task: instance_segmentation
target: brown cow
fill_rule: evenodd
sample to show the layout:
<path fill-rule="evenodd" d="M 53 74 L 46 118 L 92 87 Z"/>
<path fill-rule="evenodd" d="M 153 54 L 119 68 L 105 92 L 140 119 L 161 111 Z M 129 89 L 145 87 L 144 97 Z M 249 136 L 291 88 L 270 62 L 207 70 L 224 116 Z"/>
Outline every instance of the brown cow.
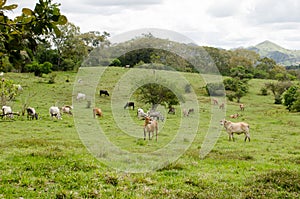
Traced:
<path fill-rule="evenodd" d="M 99 108 L 94 108 L 93 111 L 93 115 L 95 119 L 97 117 L 95 116 L 102 117 L 103 117 L 103 114 L 101 109 Z"/>

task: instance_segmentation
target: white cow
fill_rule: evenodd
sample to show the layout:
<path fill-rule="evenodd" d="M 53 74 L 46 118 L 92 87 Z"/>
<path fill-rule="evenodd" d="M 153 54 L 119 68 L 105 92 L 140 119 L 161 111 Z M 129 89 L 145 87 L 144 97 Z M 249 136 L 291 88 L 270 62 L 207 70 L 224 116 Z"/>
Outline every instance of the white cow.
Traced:
<path fill-rule="evenodd" d="M 13 114 L 12 109 L 10 106 L 2 106 L 2 108 L 3 116 L 6 117 L 8 115 L 9 118 L 13 118 Z"/>
<path fill-rule="evenodd" d="M 76 99 L 76 100 L 80 101 L 81 100 L 85 100 L 86 99 L 86 95 L 83 93 L 78 93 Z"/>
<path fill-rule="evenodd" d="M 221 125 L 223 125 L 229 135 L 229 142 L 232 139 L 234 141 L 233 133 L 240 134 L 244 133 L 245 135 L 245 142 L 248 139 L 250 143 L 250 135 L 249 131 L 250 127 L 249 124 L 248 124 L 244 122 L 239 122 L 235 123 L 224 119 L 220 121 Z"/>
<path fill-rule="evenodd" d="M 58 119 L 62 119 L 61 116 L 59 108 L 55 106 L 53 106 L 49 108 L 49 113 L 51 117 L 51 118 L 56 117 Z"/>
<path fill-rule="evenodd" d="M 139 119 L 144 118 L 147 116 L 147 115 L 142 108 L 138 108 L 137 113 L 137 115 Z"/>

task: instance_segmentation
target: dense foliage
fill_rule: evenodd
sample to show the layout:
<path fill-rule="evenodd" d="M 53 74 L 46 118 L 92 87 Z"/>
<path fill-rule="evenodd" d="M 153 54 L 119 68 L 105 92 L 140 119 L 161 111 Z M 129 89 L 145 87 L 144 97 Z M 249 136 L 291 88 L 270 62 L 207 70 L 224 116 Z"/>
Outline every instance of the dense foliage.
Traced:
<path fill-rule="evenodd" d="M 105 31 L 103 34 L 98 31 L 91 31 L 87 33 L 80 33 L 80 28 L 71 23 L 68 23 L 66 16 L 62 15 L 59 8 L 60 4 L 52 3 L 52 0 L 39 0 L 34 9 L 24 8 L 23 7 L 21 15 L 11 19 L 6 15 L 6 11 L 11 11 L 18 7 L 16 4 L 6 6 L 6 0 L 0 0 L 0 71 L 9 72 L 7 71 L 26 72 L 32 72 L 27 70 L 26 64 L 31 64 L 31 62 L 36 62 L 39 64 L 44 64 L 45 62 L 49 62 L 53 65 L 51 70 L 76 70 L 81 64 L 84 59 L 92 49 L 106 45 L 110 45 L 106 38 L 110 35 Z"/>

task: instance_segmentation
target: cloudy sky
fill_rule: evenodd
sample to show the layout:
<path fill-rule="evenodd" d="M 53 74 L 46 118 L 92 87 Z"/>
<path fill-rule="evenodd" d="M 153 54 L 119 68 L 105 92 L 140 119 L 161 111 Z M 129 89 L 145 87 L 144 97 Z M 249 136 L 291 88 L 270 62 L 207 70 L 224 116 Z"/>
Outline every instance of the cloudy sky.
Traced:
<path fill-rule="evenodd" d="M 52 0 L 53 2 L 62 3 L 60 7 L 62 14 L 66 15 L 69 21 L 80 27 L 82 33 L 87 31 L 96 30 L 101 32 L 106 31 L 113 36 L 132 30 L 144 28 L 155 28 L 171 30 L 184 35 L 192 40 L 199 45 L 205 45 L 224 48 L 228 49 L 243 46 L 250 46 L 255 45 L 265 40 L 269 40 L 288 49 L 295 49 L 300 50 L 300 0 L 191 0 Z M 20 8 L 27 7 L 33 9 L 35 4 L 39 0 L 8 0 L 8 4 L 14 3 L 18 4 Z M 19 15 L 21 10 L 16 10 L 14 14 Z"/>

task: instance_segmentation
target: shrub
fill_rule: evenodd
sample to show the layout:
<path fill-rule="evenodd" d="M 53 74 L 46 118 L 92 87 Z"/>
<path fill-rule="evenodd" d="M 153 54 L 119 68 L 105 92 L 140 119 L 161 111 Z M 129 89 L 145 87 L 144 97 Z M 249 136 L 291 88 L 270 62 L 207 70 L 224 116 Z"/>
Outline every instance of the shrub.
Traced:
<path fill-rule="evenodd" d="M 205 88 L 207 92 L 208 95 L 213 96 L 223 96 L 225 95 L 224 84 L 220 82 L 215 82 L 217 83 L 210 83 L 206 84 Z"/>
<path fill-rule="evenodd" d="M 260 90 L 261 93 L 260 94 L 264 96 L 267 96 L 268 94 L 268 89 L 266 87 L 262 87 Z"/>
<path fill-rule="evenodd" d="M 58 74 L 53 74 L 55 73 L 51 74 L 50 74 L 48 83 L 50 84 L 54 84 L 55 83 L 55 79 L 57 75 Z"/>

